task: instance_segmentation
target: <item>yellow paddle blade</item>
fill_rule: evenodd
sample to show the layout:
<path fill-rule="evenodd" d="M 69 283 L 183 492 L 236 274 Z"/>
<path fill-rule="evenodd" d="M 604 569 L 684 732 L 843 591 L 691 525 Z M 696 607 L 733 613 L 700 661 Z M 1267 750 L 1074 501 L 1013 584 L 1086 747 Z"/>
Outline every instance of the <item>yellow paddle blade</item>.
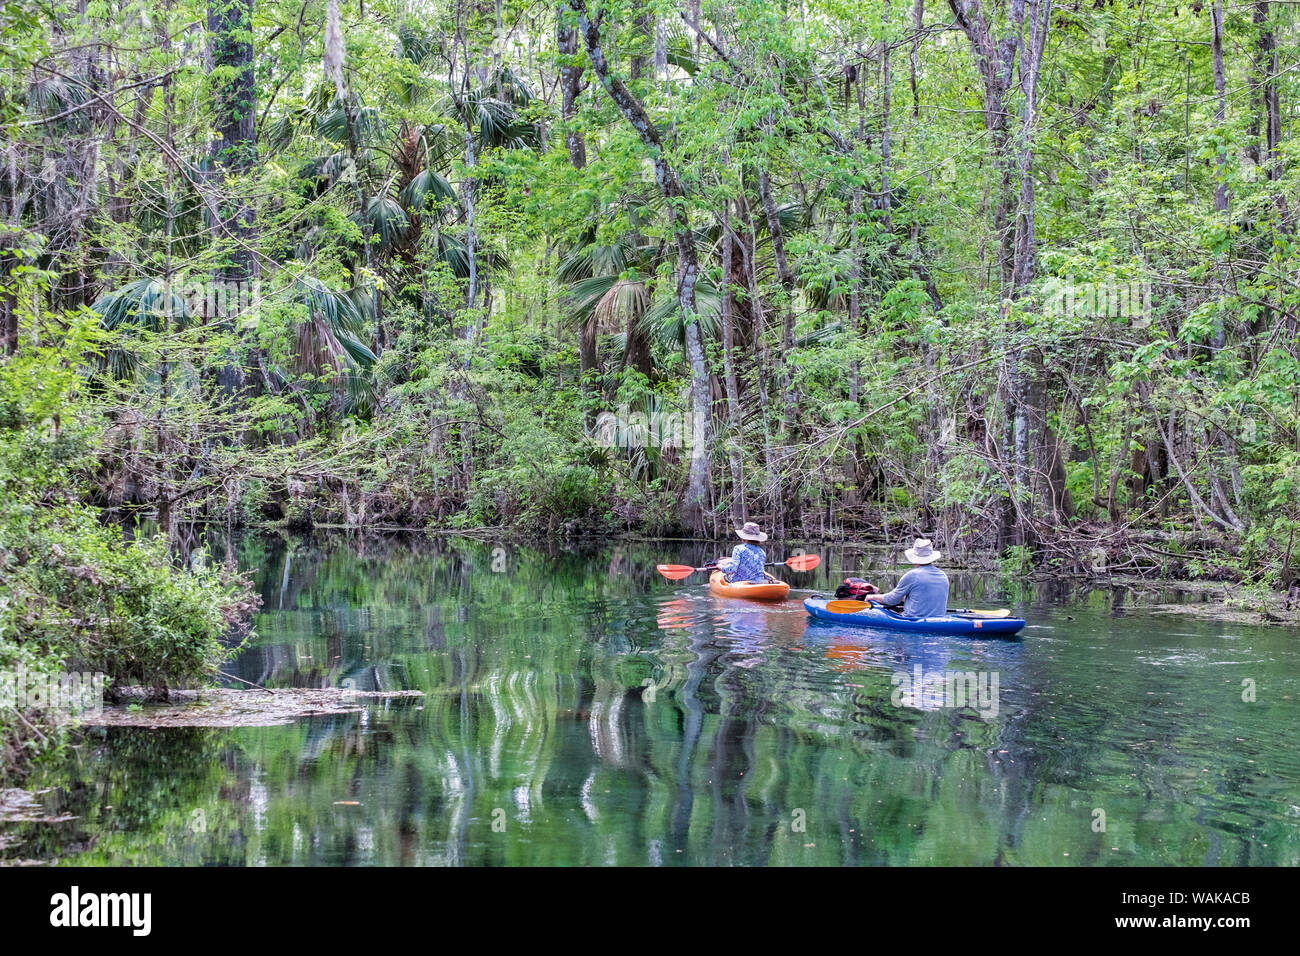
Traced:
<path fill-rule="evenodd" d="M 844 599 L 846 600 L 833 600 L 828 602 L 826 606 L 826 610 L 832 613 L 850 614 L 859 612 L 874 607 L 868 602 Z"/>
<path fill-rule="evenodd" d="M 948 609 L 948 613 L 952 614 L 984 618 L 1007 618 L 1011 616 L 1011 611 L 1007 609 L 989 609 L 985 610 L 975 609 Z"/>

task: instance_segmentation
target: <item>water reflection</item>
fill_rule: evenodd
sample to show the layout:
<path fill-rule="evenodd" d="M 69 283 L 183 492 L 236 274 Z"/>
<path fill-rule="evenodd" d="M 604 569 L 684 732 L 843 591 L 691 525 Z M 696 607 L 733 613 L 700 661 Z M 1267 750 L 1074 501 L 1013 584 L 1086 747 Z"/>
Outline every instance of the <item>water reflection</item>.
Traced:
<path fill-rule="evenodd" d="M 710 596 L 702 580 L 670 585 L 653 572 L 657 560 L 699 563 L 716 548 L 667 545 L 504 547 L 462 540 L 323 539 L 241 544 L 244 566 L 258 568 L 264 602 L 256 641 L 230 672 L 263 685 L 419 689 L 424 698 L 374 703 L 363 714 L 309 720 L 287 727 L 217 731 L 98 731 L 47 775 L 51 808 L 78 815 L 67 826 L 11 828 L 20 841 L 2 852 L 85 863 L 390 864 L 1215 864 L 1300 863 L 1299 763 L 1285 733 L 1294 727 L 1300 651 L 1279 633 L 1148 616 L 1107 589 L 1065 591 L 1059 584 L 1003 589 L 997 578 L 953 573 L 955 602 L 1013 607 L 1034 625 L 1019 642 L 899 635 L 808 621 L 797 599 L 855 572 L 889 584 L 896 569 L 888 555 L 823 550 L 824 569 L 793 576 L 792 600 L 770 606 Z M 997 674 L 996 708 L 896 702 L 897 676 L 920 674 Z M 1238 688 L 1246 671 L 1271 692 L 1244 708 Z M 1106 807 L 1108 832 L 1093 833 L 1091 810 Z"/>

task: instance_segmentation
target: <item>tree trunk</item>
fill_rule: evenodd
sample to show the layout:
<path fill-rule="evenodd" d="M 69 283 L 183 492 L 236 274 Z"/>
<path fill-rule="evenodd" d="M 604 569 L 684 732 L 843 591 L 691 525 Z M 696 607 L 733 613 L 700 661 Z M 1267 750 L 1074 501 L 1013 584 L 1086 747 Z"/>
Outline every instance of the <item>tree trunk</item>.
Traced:
<path fill-rule="evenodd" d="M 724 197 L 721 221 L 722 231 L 722 245 L 721 262 L 724 285 L 721 296 L 720 322 L 721 326 L 728 425 L 727 451 L 732 481 L 732 518 L 741 525 L 748 521 L 740 445 L 741 437 L 739 395 L 735 364 L 735 348 L 734 321 L 730 280 L 734 266 L 733 261 L 734 251 L 731 233 L 730 200 Z M 722 165 L 725 170 L 729 158 L 724 150 Z"/>
<path fill-rule="evenodd" d="M 557 40 L 558 52 L 565 59 L 560 68 L 561 107 L 561 118 L 565 126 L 565 140 L 572 168 L 582 170 L 586 165 L 586 154 L 585 137 L 575 123 L 577 112 L 577 98 L 581 90 L 581 78 L 584 68 L 577 60 L 580 48 L 580 40 L 577 28 L 564 23 L 566 6 L 557 6 Z"/>
<path fill-rule="evenodd" d="M 625 342 L 621 363 L 622 370 L 634 369 L 648 378 L 653 373 L 652 344 L 646 329 L 642 324 L 630 320 L 626 325 L 624 338 Z M 634 23 L 634 30 L 646 47 L 640 47 L 642 51 L 654 43 L 656 31 L 654 14 L 641 2 Z M 648 63 L 651 67 L 652 80 L 655 73 L 655 63 L 642 52 L 637 52 L 629 59 L 629 76 L 634 86 L 646 73 Z M 644 239 L 641 231 L 640 210 L 634 206 L 629 209 L 634 250 L 641 250 Z"/>
<path fill-rule="evenodd" d="M 221 188 L 231 174 L 242 175 L 255 168 L 257 160 L 254 55 L 252 40 L 252 18 L 255 0 L 209 0 L 208 27 L 211 37 L 211 56 L 214 67 L 222 78 L 214 90 L 218 138 L 212 143 L 211 152 L 214 184 Z M 238 197 L 219 197 L 216 207 L 222 220 L 212 225 L 218 241 L 231 242 L 230 263 L 223 271 L 223 276 L 234 281 L 245 281 L 259 275 L 259 262 L 249 245 L 255 234 L 252 211 L 247 202 Z"/>
<path fill-rule="evenodd" d="M 795 278 L 791 269 L 786 251 L 784 234 L 767 170 L 761 167 L 758 171 L 759 192 L 776 264 L 776 270 L 783 292 L 783 319 L 781 341 L 781 368 L 782 434 L 786 444 L 794 444 L 797 425 L 795 418 L 797 403 L 794 393 L 792 358 L 794 346 L 795 306 Z M 798 495 L 791 492 L 787 472 L 783 469 L 779 477 L 773 476 L 778 482 L 778 494 L 784 510 L 782 528 L 794 527 L 800 521 L 800 500 Z"/>
<path fill-rule="evenodd" d="M 253 169 L 257 163 L 254 58 L 252 39 L 253 0 L 209 0 L 207 12 L 211 61 L 220 78 L 213 91 L 218 137 L 211 146 L 211 185 L 215 194 L 209 204 L 214 242 L 227 250 L 225 265 L 218 269 L 217 278 L 231 287 L 215 300 L 229 304 L 237 302 L 250 291 L 245 287 L 260 275 L 260 263 L 254 252 L 255 226 L 251 207 L 240 195 L 231 195 L 228 189 L 230 178 L 243 176 Z M 246 380 L 242 366 L 233 355 L 217 371 L 217 384 L 229 396 L 241 391 Z M 231 331 L 234 327 L 234 314 L 218 316 L 218 326 Z M 247 188 L 240 183 L 235 189 L 242 191 Z"/>
<path fill-rule="evenodd" d="M 1223 14 L 1221 0 L 1215 0 L 1211 8 L 1211 18 L 1212 32 L 1211 43 L 1216 101 L 1214 117 L 1217 126 L 1222 127 L 1226 118 L 1226 76 L 1223 52 Z M 1214 197 L 1216 211 L 1226 215 L 1228 211 L 1228 196 L 1225 178 L 1227 156 L 1221 149 L 1216 158 L 1217 180 Z"/>
<path fill-rule="evenodd" d="M 1265 149 L 1263 164 L 1269 181 L 1275 183 L 1282 179 L 1283 166 L 1279 151 L 1281 136 L 1281 116 L 1278 77 L 1279 66 L 1276 38 L 1272 25 L 1270 3 L 1265 0 L 1258 0 L 1255 5 L 1253 18 L 1258 30 L 1258 44 L 1264 127 Z M 1280 188 L 1273 190 L 1273 199 L 1281 220 L 1282 230 L 1291 232 L 1292 225 L 1284 191 Z"/>
<path fill-rule="evenodd" d="M 892 74 L 891 69 L 891 56 L 888 32 L 891 9 L 889 0 L 884 0 L 882 11 L 881 96 L 881 207 L 884 229 L 892 238 L 892 208 L 893 202 L 890 181 L 891 152 L 892 144 L 890 125 Z"/>
<path fill-rule="evenodd" d="M 1208 422 L 1205 437 L 1208 454 L 1208 476 L 1211 502 L 1217 507 L 1219 515 L 1233 528 L 1239 531 L 1244 527 L 1231 506 L 1222 473 L 1227 461 L 1234 453 L 1229 435 Z M 1223 52 L 1224 15 L 1221 0 L 1214 0 L 1211 9 L 1211 45 L 1216 101 L 1214 117 L 1216 125 L 1221 131 L 1226 121 L 1226 70 Z M 1227 182 L 1227 155 L 1221 149 L 1216 158 L 1217 180 L 1214 197 L 1215 210 L 1223 217 L 1225 227 L 1232 227 Z M 1214 339 L 1215 357 L 1226 344 L 1226 331 L 1221 313 L 1215 322 Z M 1230 290 L 1232 279 L 1226 263 L 1220 261 L 1219 274 L 1220 295 L 1226 296 Z"/>
<path fill-rule="evenodd" d="M 346 146 L 360 218 L 364 261 L 368 273 L 373 276 L 375 271 L 374 250 L 372 243 L 373 227 L 369 213 L 370 199 L 360 160 L 360 143 L 358 137 L 356 104 L 343 74 L 345 51 L 338 0 L 328 0 L 326 12 L 325 53 L 325 65 L 327 73 L 334 83 L 336 95 L 344 115 L 346 132 Z M 372 306 L 377 324 L 377 333 L 381 348 L 384 344 L 385 332 L 379 307 L 379 290 L 372 278 Z"/>
<path fill-rule="evenodd" d="M 581 78 L 584 68 L 577 59 L 580 48 L 580 39 L 577 27 L 565 23 L 566 15 L 570 12 L 568 6 L 560 5 L 556 7 L 558 52 L 565 59 L 560 68 L 561 118 L 565 128 L 565 140 L 572 168 L 581 171 L 586 167 L 586 150 L 585 137 L 575 123 L 577 112 L 577 98 L 581 90 Z M 579 362 L 580 388 L 585 397 L 593 394 L 591 377 L 600 373 L 596 318 L 594 312 L 579 329 Z M 589 431 L 595 425 L 594 409 L 585 414 Z"/>
<path fill-rule="evenodd" d="M 949 0 L 949 4 L 969 42 L 984 89 L 984 117 L 1000 179 L 994 214 L 994 232 L 998 242 L 999 274 L 1008 299 L 1016 299 L 1034 277 L 1032 131 L 1036 116 L 1036 84 L 1050 16 L 1051 0 L 1034 0 L 1028 51 L 1024 49 L 1024 28 L 1027 0 L 1008 0 L 1006 34 L 996 41 L 978 0 Z M 1003 396 L 1006 409 L 1006 444 L 1012 451 L 1010 496 L 1000 521 L 1003 543 L 1028 544 L 1031 534 L 1031 407 L 1029 357 L 1023 345 L 1008 356 L 1007 381 Z M 1012 151 L 1010 140 L 1010 118 L 1005 105 L 1012 83 L 1019 52 L 1021 86 L 1025 93 L 1019 151 Z M 1018 168 L 1020 181 L 1019 203 L 1015 223 L 1010 222 L 1010 198 L 1013 175 Z M 1023 340 L 1023 330 L 1017 322 L 1011 334 Z M 1034 57 L 1026 70 L 1025 55 Z"/>
<path fill-rule="evenodd" d="M 999 271 L 1003 287 L 1012 284 L 1014 236 L 1010 221 L 1011 190 L 1015 165 L 1008 147 L 1010 132 L 1010 115 L 1005 105 L 1013 80 L 1017 53 L 1021 46 L 1026 0 L 1009 0 L 1006 12 L 1007 26 L 1006 35 L 996 41 L 978 0 L 948 0 L 959 26 L 968 38 L 982 82 L 984 95 L 984 119 L 996 168 L 1001 172 L 994 214 L 994 231 L 999 247 Z"/>
<path fill-rule="evenodd" d="M 685 326 L 685 349 L 691 373 L 692 435 L 690 474 L 687 495 L 683 507 L 683 520 L 698 532 L 703 532 L 710 493 L 709 464 L 710 403 L 708 374 L 696 308 L 696 287 L 699 276 L 699 264 L 684 191 L 676 171 L 668 161 L 659 132 L 640 102 L 611 70 L 602 48 L 599 31 L 600 17 L 593 21 L 588 17 L 584 0 L 569 0 L 570 5 L 578 15 L 580 28 L 593 69 L 611 99 L 651 154 L 658 188 L 673 210 L 675 237 L 678 255 L 677 303 Z"/>
<path fill-rule="evenodd" d="M 920 108 L 918 84 L 919 62 L 919 51 L 924 15 L 924 0 L 914 0 L 913 7 L 913 35 L 910 54 L 910 82 L 913 104 L 913 119 L 920 121 Z"/>
<path fill-rule="evenodd" d="M 1017 352 L 1012 381 L 1016 392 L 1016 450 L 1015 471 L 1017 483 L 1023 490 L 1036 480 L 1054 524 L 1072 516 L 1073 506 L 1067 487 L 1063 450 L 1047 420 L 1045 374 L 1039 353 Z M 1013 299 L 1023 295 L 1035 279 L 1037 263 L 1034 168 L 1034 139 L 1037 120 L 1038 84 L 1051 18 L 1052 0 L 1029 0 L 1027 10 L 1028 42 L 1021 54 L 1019 66 L 1020 86 L 1024 97 L 1017 161 L 1021 187 L 1015 229 L 1013 276 Z M 1032 533 L 1021 518 L 1016 537 L 1023 544 Z"/>
<path fill-rule="evenodd" d="M 17 308 L 16 283 L 11 271 L 22 261 L 9 250 L 9 244 L 18 242 L 20 233 L 0 235 L 0 354 L 11 355 L 17 352 L 19 337 Z"/>

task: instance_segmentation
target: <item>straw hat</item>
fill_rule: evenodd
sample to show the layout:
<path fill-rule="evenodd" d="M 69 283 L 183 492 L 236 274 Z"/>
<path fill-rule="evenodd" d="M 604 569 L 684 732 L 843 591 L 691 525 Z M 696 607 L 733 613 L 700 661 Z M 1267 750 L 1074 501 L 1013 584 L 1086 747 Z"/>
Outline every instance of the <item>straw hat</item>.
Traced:
<path fill-rule="evenodd" d="M 767 540 L 767 534 L 761 531 L 756 523 L 752 522 L 747 522 L 743 527 L 737 530 L 737 535 L 741 538 L 748 541 L 761 542 Z"/>
<path fill-rule="evenodd" d="M 908 561 L 914 564 L 921 565 L 930 564 L 942 557 L 942 552 L 933 549 L 932 543 L 929 539 L 917 538 L 912 548 L 905 550 L 904 554 Z"/>

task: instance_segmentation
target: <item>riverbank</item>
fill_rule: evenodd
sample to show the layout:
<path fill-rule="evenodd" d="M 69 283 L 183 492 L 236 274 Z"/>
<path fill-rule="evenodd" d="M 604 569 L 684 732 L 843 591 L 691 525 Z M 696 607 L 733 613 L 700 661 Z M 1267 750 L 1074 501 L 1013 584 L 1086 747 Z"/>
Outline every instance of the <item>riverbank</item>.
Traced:
<path fill-rule="evenodd" d="M 82 321 L 73 323 L 55 343 L 0 360 L 0 585 L 0 785 L 18 777 L 35 761 L 59 751 L 88 694 L 97 698 L 120 684 L 144 684 L 161 696 L 171 689 L 208 684 L 241 645 L 259 601 L 250 578 L 233 562 L 215 561 L 203 547 L 181 557 L 174 549 L 170 524 L 159 535 L 129 535 L 95 504 L 95 475 L 103 445 L 103 421 L 64 412 L 93 389 L 81 371 L 84 357 L 97 341 L 94 326 Z M 165 511 L 165 490 L 158 491 L 159 509 Z"/>
<path fill-rule="evenodd" d="M 1186 615 L 1214 621 L 1266 626 L 1300 627 L 1300 605 L 1288 595 L 1258 586 L 1213 582 L 1175 581 L 1160 581 L 1160 589 L 1185 595 L 1193 599 L 1172 603 L 1154 603 L 1146 605 L 1151 613 L 1167 615 Z M 1140 598 L 1148 593 L 1154 593 L 1150 579 L 1117 577 L 1115 583 L 1129 588 Z"/>
<path fill-rule="evenodd" d="M 59 751 L 85 710 L 117 695 L 120 684 L 141 683 L 154 698 L 216 681 L 220 667 L 238 651 L 249 634 L 253 612 L 260 603 L 247 574 L 195 553 L 185 567 L 177 567 L 161 538 L 124 542 L 115 530 L 100 525 L 91 511 L 73 509 L 48 513 L 18 536 L 0 526 L 0 562 L 6 573 L 0 609 L 0 784 L 19 779 L 32 764 Z"/>

